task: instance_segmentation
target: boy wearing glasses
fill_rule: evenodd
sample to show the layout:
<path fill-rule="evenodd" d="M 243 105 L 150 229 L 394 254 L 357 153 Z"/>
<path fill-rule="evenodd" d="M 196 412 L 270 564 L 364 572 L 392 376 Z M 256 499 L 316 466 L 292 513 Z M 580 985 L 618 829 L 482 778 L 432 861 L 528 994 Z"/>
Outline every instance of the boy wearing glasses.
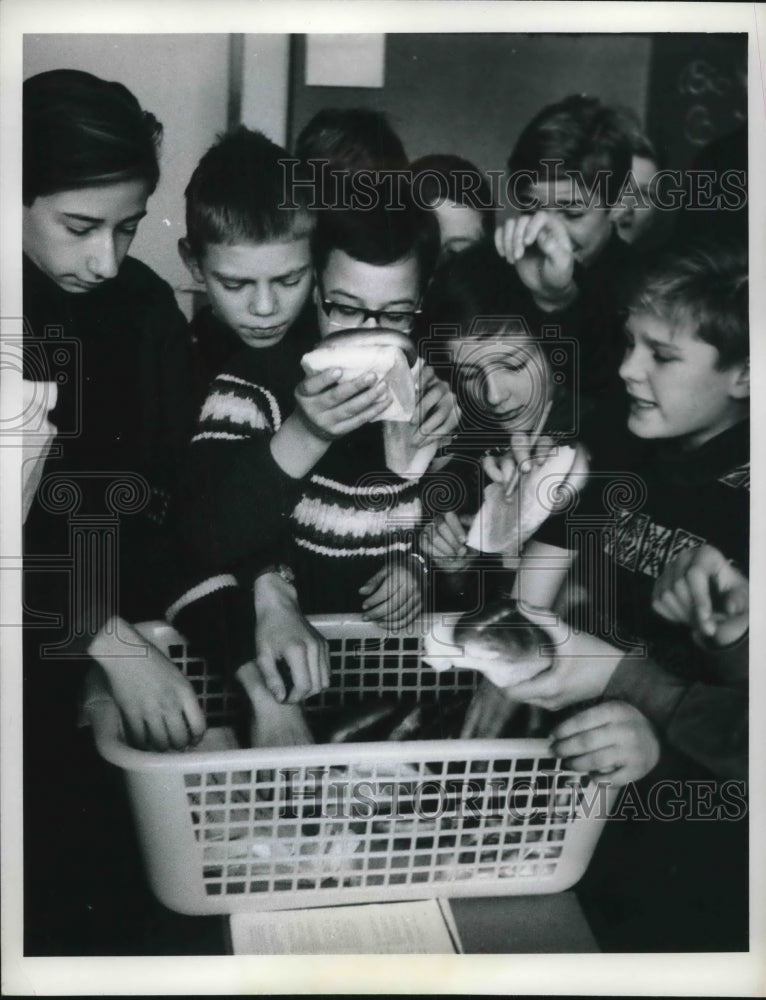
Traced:
<path fill-rule="evenodd" d="M 299 187 L 286 199 L 282 163 L 289 155 L 258 133 L 240 129 L 225 137 L 202 158 L 187 189 L 187 235 L 179 249 L 194 278 L 204 284 L 211 303 L 203 321 L 242 342 L 210 385 L 189 453 L 187 488 L 179 517 L 185 585 L 166 616 L 226 673 L 236 673 L 254 703 L 260 744 L 308 740 L 296 703 L 328 684 L 327 649 L 300 613 L 360 612 L 390 629 L 408 624 L 421 609 L 421 559 L 410 556 L 413 531 L 421 516 L 418 481 L 397 476 L 386 468 L 379 417 L 392 399 L 388 387 L 371 372 L 344 383 L 338 368 L 305 378 L 300 359 L 330 333 L 355 327 L 412 330 L 423 290 L 438 254 L 438 231 L 429 215 L 410 204 L 404 211 L 324 212 L 316 228 Z M 452 395 L 426 367 L 420 373 L 412 443 L 451 434 L 456 424 Z M 290 670 L 292 687 L 288 694 L 276 666 L 282 660 Z M 316 268 L 314 301 L 309 300 Z"/>

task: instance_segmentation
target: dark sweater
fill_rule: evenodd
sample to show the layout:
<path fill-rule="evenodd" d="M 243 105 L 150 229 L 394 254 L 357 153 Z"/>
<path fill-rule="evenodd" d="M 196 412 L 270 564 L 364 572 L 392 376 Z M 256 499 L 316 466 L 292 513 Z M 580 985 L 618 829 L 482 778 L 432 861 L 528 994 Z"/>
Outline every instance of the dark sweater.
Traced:
<path fill-rule="evenodd" d="M 71 653 L 81 652 L 109 614 L 118 613 L 130 621 L 161 617 L 170 587 L 167 515 L 176 490 L 179 463 L 193 425 L 195 407 L 193 365 L 185 322 L 169 286 L 141 262 L 127 257 L 117 276 L 89 294 L 66 294 L 25 257 L 24 262 L 25 378 L 58 381 L 58 402 L 50 417 L 59 431 L 25 526 L 25 597 L 31 623 L 40 610 L 64 615 L 63 628 L 50 628 L 50 642 L 74 640 L 67 647 Z M 94 534 L 112 528 L 118 532 L 116 582 L 111 591 L 95 583 L 92 567 L 81 565 L 74 576 L 55 570 L 55 559 L 69 555 L 72 531 L 88 527 Z M 104 557 L 99 555 L 96 565 L 101 572 Z"/>
<path fill-rule="evenodd" d="M 747 766 L 747 640 L 722 653 L 708 653 L 692 643 L 688 627 L 667 622 L 652 611 L 652 587 L 672 556 L 685 549 L 709 543 L 748 571 L 749 521 L 749 422 L 745 420 L 690 453 L 648 442 L 642 460 L 624 472 L 593 470 L 575 508 L 549 519 L 539 530 L 535 539 L 561 548 L 583 550 L 574 571 L 578 582 L 590 590 L 589 628 L 629 653 L 618 667 L 604 695 L 633 703 L 660 728 L 668 744 L 713 772 L 725 776 L 743 776 Z M 593 546 L 602 550 L 596 558 Z"/>

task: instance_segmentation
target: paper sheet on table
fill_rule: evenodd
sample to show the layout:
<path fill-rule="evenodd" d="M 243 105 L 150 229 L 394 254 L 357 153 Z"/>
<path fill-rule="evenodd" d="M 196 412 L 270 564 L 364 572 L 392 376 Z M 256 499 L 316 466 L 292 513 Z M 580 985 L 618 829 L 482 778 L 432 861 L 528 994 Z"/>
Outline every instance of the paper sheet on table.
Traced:
<path fill-rule="evenodd" d="M 492 553 L 504 552 L 511 556 L 518 556 L 526 542 L 550 515 L 556 487 L 564 482 L 573 468 L 577 454 L 574 448 L 562 445 L 555 450 L 542 466 L 536 466 L 520 476 L 518 487 L 509 500 L 505 499 L 502 484 L 492 483 L 485 488 L 482 506 L 473 521 L 467 535 L 466 545 L 481 552 Z"/>
<path fill-rule="evenodd" d="M 448 900 L 419 901 L 235 914 L 229 919 L 233 954 L 285 955 L 292 954 L 452 954 L 463 951 Z"/>

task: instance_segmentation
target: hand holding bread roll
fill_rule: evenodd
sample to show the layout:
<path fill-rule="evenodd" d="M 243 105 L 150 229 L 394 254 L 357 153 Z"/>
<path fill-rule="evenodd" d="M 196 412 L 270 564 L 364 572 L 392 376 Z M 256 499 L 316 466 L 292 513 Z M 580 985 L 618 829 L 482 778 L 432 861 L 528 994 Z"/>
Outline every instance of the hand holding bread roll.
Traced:
<path fill-rule="evenodd" d="M 339 369 L 328 368 L 324 371 L 304 379 L 295 391 L 296 409 L 295 414 L 303 426 L 309 430 L 313 437 L 329 442 L 342 437 L 361 426 L 374 420 L 390 405 L 391 397 L 386 384 L 372 372 L 357 376 L 349 381 L 340 381 L 341 373 Z M 284 432 L 284 424 L 278 433 Z"/>
<path fill-rule="evenodd" d="M 377 328 L 368 330 L 348 330 L 326 336 L 319 347 L 303 357 L 301 364 L 310 377 L 332 370 L 340 371 L 338 381 L 342 386 L 373 372 L 380 379 L 390 397 L 388 405 L 377 410 L 368 422 L 382 421 L 387 468 L 404 477 L 423 475 L 439 445 L 438 440 L 418 441 L 418 428 L 413 425 L 418 399 L 418 385 L 423 366 L 410 339 L 401 332 Z"/>
<path fill-rule="evenodd" d="M 500 688 L 510 687 L 528 680 L 550 667 L 552 656 L 548 650 L 552 641 L 549 634 L 520 611 L 515 600 L 505 598 L 489 603 L 480 613 L 462 616 L 454 626 L 435 626 L 426 638 L 424 661 L 438 672 L 449 668 L 478 670 Z"/>
<path fill-rule="evenodd" d="M 372 372 L 385 383 L 391 396 L 390 405 L 374 419 L 379 420 L 406 422 L 412 418 L 415 409 L 416 395 L 416 383 L 411 367 L 418 360 L 414 345 L 406 335 L 399 332 L 375 328 L 371 330 L 349 330 L 330 335 L 324 338 L 320 346 L 302 358 L 301 365 L 308 376 L 316 375 L 329 369 L 339 369 L 341 373 L 339 380 L 343 384 Z"/>

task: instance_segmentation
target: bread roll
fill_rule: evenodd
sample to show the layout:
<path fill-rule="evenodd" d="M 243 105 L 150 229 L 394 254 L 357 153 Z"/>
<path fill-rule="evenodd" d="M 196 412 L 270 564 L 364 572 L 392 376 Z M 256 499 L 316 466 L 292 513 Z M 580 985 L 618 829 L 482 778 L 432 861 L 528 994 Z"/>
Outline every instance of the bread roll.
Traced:
<path fill-rule="evenodd" d="M 520 612 L 516 601 L 510 598 L 502 598 L 488 604 L 479 614 L 464 615 L 453 625 L 439 621 L 439 616 L 435 617 L 425 638 L 423 662 L 439 672 L 452 668 L 478 670 L 498 687 L 509 687 L 530 679 L 550 666 L 553 657 L 547 652 L 552 640 L 544 629 L 531 622 Z"/>
<path fill-rule="evenodd" d="M 548 634 L 539 626 L 529 621 L 519 610 L 516 600 L 506 599 L 500 602 L 492 602 L 477 615 L 471 615 L 470 619 L 461 618 L 455 626 L 454 643 L 463 646 L 467 656 L 497 660 L 508 664 L 533 659 L 539 656 L 541 647 L 550 646 L 551 640 Z"/>
<path fill-rule="evenodd" d="M 308 376 L 333 368 L 340 368 L 342 372 L 340 381 L 345 382 L 372 371 L 386 382 L 392 397 L 391 403 L 375 420 L 382 421 L 408 422 L 414 414 L 416 399 L 416 384 L 411 369 L 417 358 L 415 347 L 407 336 L 397 331 L 374 329 L 358 331 L 345 331 L 325 337 L 320 346 L 302 358 L 302 367 Z"/>

